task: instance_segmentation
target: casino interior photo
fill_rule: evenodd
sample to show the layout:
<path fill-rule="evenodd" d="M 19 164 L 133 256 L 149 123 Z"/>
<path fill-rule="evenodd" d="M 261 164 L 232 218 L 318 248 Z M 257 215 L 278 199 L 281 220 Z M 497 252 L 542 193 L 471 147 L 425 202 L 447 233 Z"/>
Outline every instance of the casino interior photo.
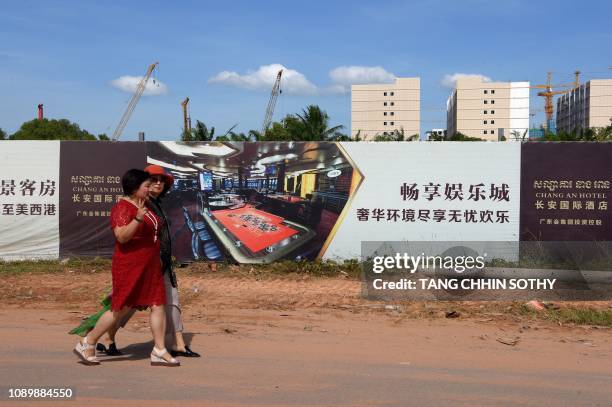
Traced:
<path fill-rule="evenodd" d="M 353 181 L 353 168 L 336 143 L 319 142 L 191 142 L 147 142 L 147 160 L 149 164 L 161 165 L 175 178 L 174 186 L 163 201 L 170 221 L 173 240 L 173 255 L 181 262 L 200 260 L 246 263 L 267 263 L 281 259 L 313 259 L 318 257 L 349 198 Z"/>

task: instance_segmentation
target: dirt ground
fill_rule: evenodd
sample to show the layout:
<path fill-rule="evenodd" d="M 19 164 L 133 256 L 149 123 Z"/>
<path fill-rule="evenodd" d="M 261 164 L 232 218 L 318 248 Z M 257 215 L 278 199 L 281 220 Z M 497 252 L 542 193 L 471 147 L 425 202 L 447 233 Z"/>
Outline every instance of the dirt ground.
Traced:
<path fill-rule="evenodd" d="M 612 406 L 612 329 L 603 327 L 562 325 L 507 312 L 511 303 L 405 303 L 389 304 L 361 299 L 359 281 L 341 277 L 326 278 L 303 275 L 266 275 L 202 269 L 179 269 L 180 291 L 188 342 L 205 356 L 199 359 L 183 359 L 180 369 L 150 368 L 147 358 L 152 346 L 146 311 L 138 314 L 118 336 L 118 343 L 127 355 L 103 360 L 102 366 L 90 367 L 79 364 L 71 351 L 77 339 L 66 333 L 85 316 L 99 309 L 99 301 L 111 282 L 108 270 L 7 274 L 2 277 L 0 323 L 0 380 L 3 384 L 1 404 L 10 404 L 6 396 L 8 387 L 74 387 L 77 402 L 48 402 L 52 405 L 128 405 L 295 406 L 516 405 L 559 406 Z M 449 311 L 456 311 L 457 318 L 445 318 Z M 26 406 L 29 401 L 18 401 L 14 405 Z M 597 308 L 611 307 L 606 303 L 597 303 Z"/>

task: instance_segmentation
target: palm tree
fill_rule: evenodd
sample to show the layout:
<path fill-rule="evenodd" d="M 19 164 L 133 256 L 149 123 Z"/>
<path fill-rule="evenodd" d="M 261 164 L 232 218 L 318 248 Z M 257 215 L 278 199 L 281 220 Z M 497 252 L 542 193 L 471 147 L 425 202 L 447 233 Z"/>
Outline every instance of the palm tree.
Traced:
<path fill-rule="evenodd" d="M 261 132 L 257 130 L 249 130 L 249 132 L 247 134 L 248 140 L 246 141 L 259 141 L 263 139 Z"/>
<path fill-rule="evenodd" d="M 339 142 L 344 141 L 361 141 L 358 134 L 355 139 L 352 138 L 348 135 L 340 132 L 336 132 L 334 135 L 329 137 L 328 140 L 331 141 Z"/>
<path fill-rule="evenodd" d="M 234 125 L 223 135 L 215 137 L 215 141 L 224 141 L 243 142 L 260 141 L 262 138 L 260 132 L 256 130 L 249 130 L 246 134 L 243 132 L 236 132 L 232 130 L 238 125 Z"/>
<path fill-rule="evenodd" d="M 387 134 L 382 135 L 378 134 L 374 137 L 374 141 L 419 141 L 419 134 L 414 134 L 410 136 L 406 137 L 405 132 L 403 127 L 401 127 L 400 130 L 395 129 L 395 130 Z"/>
<path fill-rule="evenodd" d="M 294 139 L 308 141 L 323 141 L 334 137 L 344 126 L 340 125 L 329 128 L 329 115 L 317 105 L 309 105 L 302 112 L 302 114 L 297 114 L 301 129 L 301 134 L 292 134 Z"/>
<path fill-rule="evenodd" d="M 198 120 L 196 122 L 196 127 L 192 128 L 190 132 L 184 132 L 182 137 L 182 141 L 212 141 L 214 137 L 215 129 L 214 127 L 211 127 L 209 131 L 208 127 L 202 122 Z"/>
<path fill-rule="evenodd" d="M 527 139 L 528 129 L 524 129 L 526 130 L 522 133 L 520 131 L 516 130 L 512 130 L 510 133 L 512 137 L 513 140 L 518 141 L 524 141 Z"/>

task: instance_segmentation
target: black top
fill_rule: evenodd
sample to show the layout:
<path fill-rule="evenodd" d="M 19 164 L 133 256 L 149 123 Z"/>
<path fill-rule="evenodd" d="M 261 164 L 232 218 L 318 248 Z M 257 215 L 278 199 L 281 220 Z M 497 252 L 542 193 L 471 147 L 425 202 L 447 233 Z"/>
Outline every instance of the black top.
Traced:
<path fill-rule="evenodd" d="M 162 207 L 161 199 L 150 196 L 149 200 L 151 208 L 156 214 L 159 217 L 164 220 L 163 225 L 160 231 L 160 244 L 162 267 L 162 273 L 169 273 L 170 281 L 173 287 L 177 288 L 176 276 L 173 269 L 172 260 L 172 252 L 170 228 L 170 223 Z"/>

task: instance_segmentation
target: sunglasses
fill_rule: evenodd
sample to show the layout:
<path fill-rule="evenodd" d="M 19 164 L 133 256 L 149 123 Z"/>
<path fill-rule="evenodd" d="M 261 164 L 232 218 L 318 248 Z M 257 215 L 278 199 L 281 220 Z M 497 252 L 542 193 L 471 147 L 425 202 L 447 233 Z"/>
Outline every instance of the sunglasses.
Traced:
<path fill-rule="evenodd" d="M 151 177 L 151 183 L 164 183 L 164 181 L 165 181 L 163 177 Z"/>

